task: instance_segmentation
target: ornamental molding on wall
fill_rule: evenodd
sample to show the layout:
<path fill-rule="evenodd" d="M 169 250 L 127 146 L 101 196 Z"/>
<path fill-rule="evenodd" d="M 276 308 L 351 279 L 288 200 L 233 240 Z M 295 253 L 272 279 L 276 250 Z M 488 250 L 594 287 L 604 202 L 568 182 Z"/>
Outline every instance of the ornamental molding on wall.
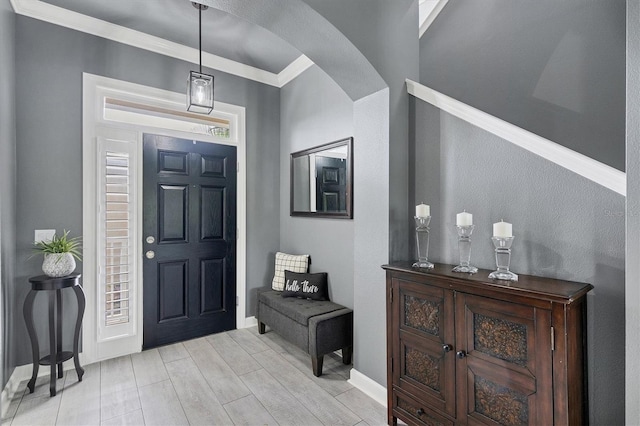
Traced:
<path fill-rule="evenodd" d="M 69 10 L 38 0 L 10 0 L 14 13 L 103 38 L 198 65 L 199 57 L 199 50 L 155 36 Z M 244 64 L 207 52 L 203 52 L 202 57 L 203 66 L 257 82 L 281 88 L 314 64 L 307 56 L 301 55 L 278 74 L 273 73 L 259 68 Z"/>
<path fill-rule="evenodd" d="M 585 155 L 565 147 L 475 108 L 414 81 L 406 79 L 408 93 L 434 106 L 541 157 L 626 197 L 626 173 L 612 167 Z"/>

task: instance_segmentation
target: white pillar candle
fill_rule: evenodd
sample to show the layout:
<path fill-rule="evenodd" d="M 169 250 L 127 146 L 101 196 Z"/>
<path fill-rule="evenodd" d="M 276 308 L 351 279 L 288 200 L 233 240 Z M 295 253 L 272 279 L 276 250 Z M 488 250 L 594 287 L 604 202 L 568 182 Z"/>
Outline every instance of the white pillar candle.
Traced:
<path fill-rule="evenodd" d="M 416 217 L 426 217 L 430 216 L 430 206 L 423 203 L 416 206 Z"/>
<path fill-rule="evenodd" d="M 512 225 L 513 224 L 502 221 L 498 222 L 493 224 L 493 236 L 495 237 L 504 238 L 508 238 L 513 236 L 512 231 Z"/>
<path fill-rule="evenodd" d="M 456 225 L 459 226 L 469 226 L 473 225 L 473 216 L 472 214 L 465 211 L 462 212 L 457 214 L 456 217 Z"/>

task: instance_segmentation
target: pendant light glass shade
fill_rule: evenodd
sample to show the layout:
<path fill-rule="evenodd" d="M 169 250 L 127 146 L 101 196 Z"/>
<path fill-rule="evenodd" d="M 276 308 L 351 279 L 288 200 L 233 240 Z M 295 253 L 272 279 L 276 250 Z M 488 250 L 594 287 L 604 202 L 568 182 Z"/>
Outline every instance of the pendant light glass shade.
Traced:
<path fill-rule="evenodd" d="M 190 71 L 187 86 L 187 110 L 193 112 L 205 114 L 209 114 L 213 111 L 214 97 L 214 76 L 202 73 L 202 10 L 206 10 L 208 7 L 198 3 L 192 2 L 193 6 L 198 9 L 199 17 L 199 72 L 194 71 Z"/>
<path fill-rule="evenodd" d="M 214 90 L 214 76 L 209 75 L 194 71 L 190 71 L 187 86 L 187 110 L 193 112 L 208 114 L 212 113 L 214 100 L 213 96 Z"/>

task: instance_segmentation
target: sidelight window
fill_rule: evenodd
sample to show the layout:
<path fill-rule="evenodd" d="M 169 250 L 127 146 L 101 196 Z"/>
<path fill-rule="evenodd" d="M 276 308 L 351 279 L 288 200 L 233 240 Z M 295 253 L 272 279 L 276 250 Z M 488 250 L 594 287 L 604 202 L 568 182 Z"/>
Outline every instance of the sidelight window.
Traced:
<path fill-rule="evenodd" d="M 129 291 L 130 287 L 129 268 L 129 253 L 131 249 L 129 242 L 130 235 L 129 231 L 131 215 L 129 211 L 129 197 L 130 193 L 129 172 L 129 154 L 107 151 L 105 157 L 105 178 L 106 182 L 105 195 L 105 233 L 104 247 L 105 267 L 105 326 L 129 322 Z"/>
<path fill-rule="evenodd" d="M 134 247 L 135 243 L 135 177 L 133 170 L 135 163 L 135 155 L 134 146 L 131 142 L 99 138 L 99 155 L 98 166 L 100 173 L 98 196 L 100 197 L 99 234 L 97 251 L 99 262 L 98 280 L 99 284 L 98 303 L 99 309 L 98 316 L 99 340 L 130 336 L 134 333 L 134 301 L 136 292 Z"/>

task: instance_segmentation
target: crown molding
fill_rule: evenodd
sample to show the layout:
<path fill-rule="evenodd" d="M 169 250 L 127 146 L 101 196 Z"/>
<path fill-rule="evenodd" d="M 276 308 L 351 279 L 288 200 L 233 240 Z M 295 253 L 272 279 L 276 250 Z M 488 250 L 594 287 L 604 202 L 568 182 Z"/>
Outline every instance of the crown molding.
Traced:
<path fill-rule="evenodd" d="M 436 18 L 445 6 L 449 0 L 440 0 L 431 12 L 421 24 L 419 28 L 419 38 L 421 38 L 426 31 Z"/>
<path fill-rule="evenodd" d="M 497 136 L 579 175 L 626 197 L 626 174 L 621 171 L 589 157 L 565 147 L 475 108 L 411 80 L 406 79 L 407 92 L 412 95 Z"/>
<path fill-rule="evenodd" d="M 287 66 L 287 67 L 278 74 L 278 83 L 280 88 L 281 88 L 296 78 L 315 63 L 305 55 L 301 55 Z"/>
<path fill-rule="evenodd" d="M 18 14 L 121 43 L 177 59 L 197 64 L 199 60 L 199 50 L 189 47 L 158 37 L 72 11 L 38 0 L 10 0 L 14 12 Z M 201 58 L 203 66 L 254 81 L 280 88 L 298 76 L 314 62 L 302 54 L 278 74 L 234 61 L 204 51 Z"/>

